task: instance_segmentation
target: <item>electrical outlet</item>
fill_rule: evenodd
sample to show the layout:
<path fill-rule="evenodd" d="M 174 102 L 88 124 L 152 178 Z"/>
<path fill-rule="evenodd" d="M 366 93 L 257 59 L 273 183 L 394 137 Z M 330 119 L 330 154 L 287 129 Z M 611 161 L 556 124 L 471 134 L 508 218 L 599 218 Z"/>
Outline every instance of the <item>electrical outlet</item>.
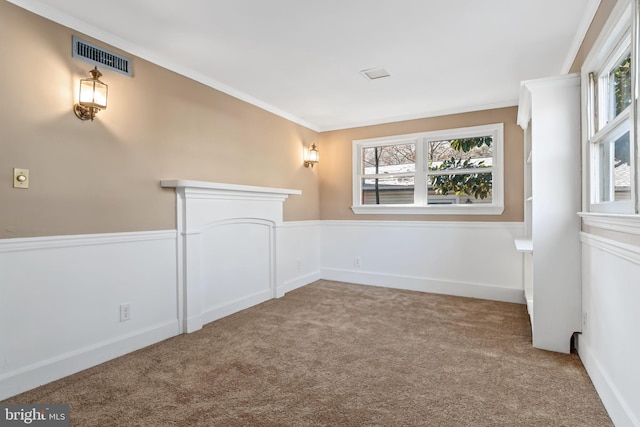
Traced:
<path fill-rule="evenodd" d="M 301 258 L 297 258 L 296 261 L 296 265 L 298 270 L 300 270 L 302 265 L 302 261 Z"/>
<path fill-rule="evenodd" d="M 361 267 L 361 261 L 360 257 L 356 256 L 354 259 L 354 267 L 359 268 Z"/>
<path fill-rule="evenodd" d="M 120 322 L 122 322 L 127 321 L 131 319 L 131 305 L 128 303 L 124 304 L 120 304 Z"/>

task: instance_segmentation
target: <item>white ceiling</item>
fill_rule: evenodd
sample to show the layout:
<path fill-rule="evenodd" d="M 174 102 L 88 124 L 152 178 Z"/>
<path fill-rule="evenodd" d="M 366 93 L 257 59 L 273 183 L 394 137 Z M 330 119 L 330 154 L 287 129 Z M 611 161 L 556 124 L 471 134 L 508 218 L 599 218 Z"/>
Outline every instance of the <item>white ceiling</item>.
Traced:
<path fill-rule="evenodd" d="M 329 130 L 497 107 L 516 105 L 520 81 L 567 73 L 600 0 L 193 0 L 7 0 L 38 14 L 318 131 Z M 363 69 L 384 67 L 392 76 L 368 81 L 359 73 Z"/>

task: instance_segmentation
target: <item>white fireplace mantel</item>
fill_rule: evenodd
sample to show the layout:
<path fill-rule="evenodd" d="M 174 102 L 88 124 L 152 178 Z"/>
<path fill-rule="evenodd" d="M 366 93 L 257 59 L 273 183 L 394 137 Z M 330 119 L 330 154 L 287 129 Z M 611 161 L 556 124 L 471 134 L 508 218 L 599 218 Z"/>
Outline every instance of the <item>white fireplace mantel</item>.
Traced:
<path fill-rule="evenodd" d="M 298 190 L 187 180 L 163 180 L 160 186 L 176 189 L 176 214 L 178 238 L 178 257 L 179 321 L 184 332 L 194 332 L 207 323 L 277 296 L 275 227 L 283 223 L 283 202 L 291 195 L 298 195 L 302 192 Z"/>
<path fill-rule="evenodd" d="M 300 195 L 302 191 L 298 190 L 256 186 L 252 186 L 224 183 L 189 180 L 164 180 L 160 182 L 162 187 L 183 188 L 197 190 L 199 189 L 213 192 L 226 193 L 262 194 L 266 195 L 270 194 L 275 196 L 280 195 L 284 197 L 283 200 L 287 198 L 290 195 Z"/>

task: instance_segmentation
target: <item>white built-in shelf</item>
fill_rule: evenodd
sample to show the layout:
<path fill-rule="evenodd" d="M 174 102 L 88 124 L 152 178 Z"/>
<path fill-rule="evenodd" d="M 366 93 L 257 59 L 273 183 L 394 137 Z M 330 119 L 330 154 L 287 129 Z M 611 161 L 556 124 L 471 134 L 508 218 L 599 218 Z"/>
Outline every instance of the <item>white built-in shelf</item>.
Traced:
<path fill-rule="evenodd" d="M 576 149 L 580 144 L 580 77 L 574 74 L 522 82 L 517 122 L 524 131 L 523 163 L 525 199 L 524 203 L 525 237 L 515 241 L 515 247 L 523 256 L 523 287 L 532 326 L 532 340 L 534 347 L 567 353 L 571 352 L 571 339 L 574 333 L 581 331 L 581 260 L 580 221 L 576 214 L 580 209 L 580 153 Z M 562 194 L 562 201 L 558 201 L 558 194 Z"/>

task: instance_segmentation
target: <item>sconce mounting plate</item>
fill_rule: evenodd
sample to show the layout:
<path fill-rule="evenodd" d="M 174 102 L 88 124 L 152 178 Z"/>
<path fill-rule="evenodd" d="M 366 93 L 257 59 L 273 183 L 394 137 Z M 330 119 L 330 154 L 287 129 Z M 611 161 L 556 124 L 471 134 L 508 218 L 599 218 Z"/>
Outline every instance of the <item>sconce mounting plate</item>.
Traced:
<path fill-rule="evenodd" d="M 97 109 L 83 106 L 79 104 L 75 104 L 74 107 L 74 112 L 76 116 L 80 119 L 84 121 L 89 120 L 93 121 L 95 116 L 96 112 Z"/>
<path fill-rule="evenodd" d="M 13 188 L 17 188 L 28 189 L 29 187 L 29 169 L 14 168 L 13 181 Z"/>

